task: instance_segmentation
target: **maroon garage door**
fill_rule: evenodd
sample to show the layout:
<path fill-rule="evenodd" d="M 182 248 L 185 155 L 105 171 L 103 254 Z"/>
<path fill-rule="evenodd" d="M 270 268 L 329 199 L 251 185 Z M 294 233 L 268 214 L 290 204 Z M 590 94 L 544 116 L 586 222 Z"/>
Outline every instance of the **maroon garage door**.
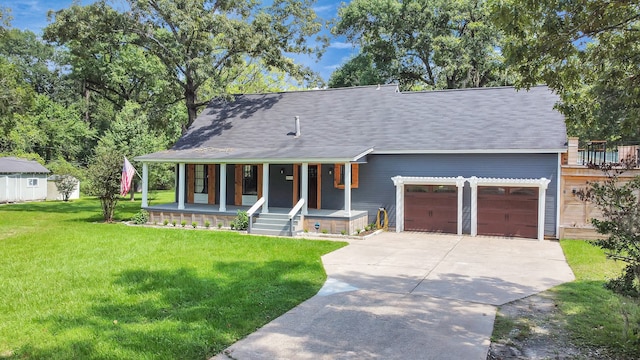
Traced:
<path fill-rule="evenodd" d="M 530 187 L 502 187 L 494 186 L 492 187 L 478 187 L 478 234 L 485 235 L 511 236 L 516 237 L 537 238 L 538 212 L 538 189 Z"/>
<path fill-rule="evenodd" d="M 408 231 L 419 231 L 434 232 L 457 233 L 457 190 L 456 186 L 444 185 L 405 185 L 405 195 L 404 199 L 405 205 L 405 224 L 404 229 Z"/>

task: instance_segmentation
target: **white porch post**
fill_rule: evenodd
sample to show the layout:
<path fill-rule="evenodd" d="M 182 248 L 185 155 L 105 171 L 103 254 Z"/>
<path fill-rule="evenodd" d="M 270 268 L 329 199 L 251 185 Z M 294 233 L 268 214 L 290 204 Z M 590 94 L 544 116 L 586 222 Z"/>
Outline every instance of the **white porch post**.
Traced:
<path fill-rule="evenodd" d="M 178 189 L 178 209 L 181 210 L 185 208 L 185 193 L 184 195 L 185 187 L 185 163 L 179 163 Z"/>
<path fill-rule="evenodd" d="M 404 231 L 404 198 L 403 200 L 404 192 L 404 184 L 400 176 L 392 178 L 396 187 L 396 207 L 395 211 L 396 215 L 396 232 L 400 232 Z"/>
<path fill-rule="evenodd" d="M 226 210 L 226 176 L 227 164 L 221 162 L 220 166 L 219 177 L 220 175 L 219 182 L 220 189 L 219 204 L 219 211 L 221 212 L 225 212 Z"/>
<path fill-rule="evenodd" d="M 142 171 L 142 207 L 148 207 L 148 164 L 143 162 Z"/>
<path fill-rule="evenodd" d="M 538 241 L 544 241 L 545 213 L 546 190 L 550 181 L 545 178 L 541 178 L 540 181 L 539 191 L 538 198 L 539 196 L 538 207 Z"/>
<path fill-rule="evenodd" d="M 347 216 L 351 215 L 351 163 L 345 163 L 344 180 L 344 210 Z"/>
<path fill-rule="evenodd" d="M 268 213 L 269 201 L 269 163 L 265 163 L 263 164 L 262 195 L 264 199 L 265 199 L 262 210 L 263 213 Z"/>
<path fill-rule="evenodd" d="M 464 184 L 467 180 L 461 176 L 456 177 L 457 195 L 457 235 L 462 235 L 463 208 L 463 194 Z"/>
<path fill-rule="evenodd" d="M 304 203 L 302 209 L 302 214 L 307 216 L 308 212 L 308 163 L 302 163 L 301 167 L 302 171 L 301 182 L 301 196 L 303 200 L 304 198 Z"/>
<path fill-rule="evenodd" d="M 478 187 L 478 177 L 473 176 L 469 178 L 469 182 L 471 189 L 471 227 L 470 236 L 477 236 L 477 201 L 478 191 L 477 193 Z"/>

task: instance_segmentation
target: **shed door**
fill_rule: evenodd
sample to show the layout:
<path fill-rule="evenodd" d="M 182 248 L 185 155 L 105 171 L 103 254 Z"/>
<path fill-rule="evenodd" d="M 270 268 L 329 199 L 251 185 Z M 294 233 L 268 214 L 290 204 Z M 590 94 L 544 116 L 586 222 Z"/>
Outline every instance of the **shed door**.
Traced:
<path fill-rule="evenodd" d="M 494 186 L 492 187 L 478 187 L 478 234 L 485 235 L 491 235 L 515 237 L 537 238 L 538 214 L 538 189 L 530 187 L 502 187 Z"/>
<path fill-rule="evenodd" d="M 434 232 L 457 233 L 457 187 L 453 185 L 405 185 L 404 204 L 405 202 L 405 224 L 404 229 L 408 231 L 421 231 Z"/>

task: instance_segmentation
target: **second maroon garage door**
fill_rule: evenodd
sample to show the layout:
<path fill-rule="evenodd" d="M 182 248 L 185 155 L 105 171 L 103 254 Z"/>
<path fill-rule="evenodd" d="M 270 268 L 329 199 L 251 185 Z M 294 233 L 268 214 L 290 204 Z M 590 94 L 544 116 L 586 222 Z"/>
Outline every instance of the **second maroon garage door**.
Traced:
<path fill-rule="evenodd" d="M 405 195 L 404 199 L 405 207 L 405 224 L 404 229 L 408 231 L 419 231 L 457 233 L 457 190 L 456 186 L 442 185 L 405 185 Z"/>
<path fill-rule="evenodd" d="M 478 199 L 477 203 L 478 219 L 478 234 L 487 235 L 510 236 L 532 238 L 537 238 L 538 214 L 538 189 L 527 187 L 508 187 L 489 186 L 485 187 L 478 187 Z"/>

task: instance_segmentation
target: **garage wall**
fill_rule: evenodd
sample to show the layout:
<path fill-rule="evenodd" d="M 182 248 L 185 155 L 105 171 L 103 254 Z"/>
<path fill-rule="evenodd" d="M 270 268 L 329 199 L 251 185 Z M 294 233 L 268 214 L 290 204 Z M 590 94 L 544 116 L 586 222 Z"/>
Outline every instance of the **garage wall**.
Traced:
<path fill-rule="evenodd" d="M 430 155 L 368 155 L 368 164 L 360 164 L 359 189 L 352 189 L 352 209 L 369 211 L 369 222 L 374 222 L 378 207 L 385 207 L 389 214 L 390 226 L 395 226 L 395 187 L 391 179 L 394 176 L 470 177 L 523 178 L 539 178 L 544 177 L 551 180 L 546 192 L 545 235 L 555 235 L 556 223 L 556 208 L 558 155 L 554 154 L 450 154 Z M 323 180 L 323 208 L 342 208 L 344 191 L 330 188 Z M 465 182 L 463 201 L 463 233 L 470 233 L 470 186 Z"/>

